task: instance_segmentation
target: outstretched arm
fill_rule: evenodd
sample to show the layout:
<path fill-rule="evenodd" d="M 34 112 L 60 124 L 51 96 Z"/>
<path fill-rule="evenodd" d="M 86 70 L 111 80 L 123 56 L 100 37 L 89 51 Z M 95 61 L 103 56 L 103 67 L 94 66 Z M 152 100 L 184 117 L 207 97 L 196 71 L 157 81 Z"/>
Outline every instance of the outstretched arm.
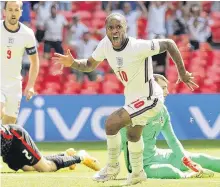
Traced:
<path fill-rule="evenodd" d="M 145 15 L 147 18 L 147 10 L 145 6 L 143 1 L 137 1 L 137 2 L 140 7 L 141 11 L 144 17 Z"/>
<path fill-rule="evenodd" d="M 179 75 L 182 76 L 180 75 L 184 76 L 186 72 L 186 71 L 183 60 L 181 56 L 181 54 L 176 45 L 174 41 L 170 39 L 159 39 L 160 51 L 159 53 L 164 53 L 162 52 L 168 51 L 171 57 L 175 63 L 177 67 Z"/>
<path fill-rule="evenodd" d="M 158 39 L 160 47 L 160 49 L 159 53 L 166 52 L 164 51 L 168 51 L 171 57 L 175 63 L 179 74 L 179 78 L 180 80 L 178 82 L 182 81 L 183 82 L 192 90 L 194 90 L 193 87 L 193 86 L 198 87 L 198 85 L 194 83 L 192 79 L 194 78 L 191 73 L 190 73 L 186 71 L 184 63 L 182 58 L 181 55 L 180 51 L 179 51 L 177 46 L 173 40 L 169 39 Z"/>
<path fill-rule="evenodd" d="M 55 53 L 55 57 L 52 58 L 54 61 L 59 63 L 63 66 L 66 67 L 70 67 L 79 71 L 84 72 L 90 72 L 94 70 L 98 65 L 101 62 L 99 62 L 95 60 L 91 57 L 87 59 L 74 59 L 70 52 L 70 50 L 67 50 L 66 56 L 61 54 Z"/>
<path fill-rule="evenodd" d="M 176 156 L 178 156 L 181 160 L 185 155 L 186 157 L 185 152 L 185 151 L 182 145 L 176 136 L 174 132 L 171 124 L 170 119 L 167 119 L 166 123 L 165 123 L 163 128 L 161 132 L 165 139 L 168 145 L 172 150 Z"/>

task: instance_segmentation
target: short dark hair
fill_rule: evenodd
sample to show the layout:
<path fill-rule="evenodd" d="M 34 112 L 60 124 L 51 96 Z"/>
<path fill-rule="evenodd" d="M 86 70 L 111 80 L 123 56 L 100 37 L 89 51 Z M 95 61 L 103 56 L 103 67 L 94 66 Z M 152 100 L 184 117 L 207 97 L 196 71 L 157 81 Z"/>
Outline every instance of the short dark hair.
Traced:
<path fill-rule="evenodd" d="M 51 10 L 54 9 L 56 9 L 57 11 L 58 8 L 56 4 L 54 4 L 51 6 Z"/>
<path fill-rule="evenodd" d="M 118 13 L 110 13 L 112 14 L 108 15 L 105 21 L 105 25 L 107 25 L 108 21 L 112 18 L 117 16 L 121 18 L 123 19 L 121 20 L 123 20 L 125 24 L 127 24 L 126 21 L 126 19 L 122 14 Z"/>
<path fill-rule="evenodd" d="M 4 8 L 6 11 L 7 3 L 9 2 L 13 2 L 11 1 L 5 1 Z M 23 4 L 21 0 L 20 3 L 20 8 L 22 9 Z M 15 0 L 14 2 L 16 2 Z"/>

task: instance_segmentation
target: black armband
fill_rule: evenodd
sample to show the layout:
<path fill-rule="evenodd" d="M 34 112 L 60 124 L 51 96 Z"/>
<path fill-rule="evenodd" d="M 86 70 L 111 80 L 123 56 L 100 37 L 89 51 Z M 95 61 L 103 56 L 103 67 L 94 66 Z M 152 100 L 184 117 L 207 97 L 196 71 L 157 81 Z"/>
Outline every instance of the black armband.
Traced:
<path fill-rule="evenodd" d="M 28 48 L 26 48 L 26 51 L 28 55 L 31 55 L 36 54 L 37 51 L 35 45 L 34 47 Z"/>

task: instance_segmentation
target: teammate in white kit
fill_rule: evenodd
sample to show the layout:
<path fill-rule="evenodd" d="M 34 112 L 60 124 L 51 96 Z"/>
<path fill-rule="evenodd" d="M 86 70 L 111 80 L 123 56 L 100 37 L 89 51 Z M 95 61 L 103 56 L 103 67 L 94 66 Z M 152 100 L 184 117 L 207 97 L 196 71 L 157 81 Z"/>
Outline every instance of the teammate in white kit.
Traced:
<path fill-rule="evenodd" d="M 19 110 L 20 103 L 22 96 L 22 81 L 21 73 L 22 59 L 25 49 L 29 57 L 31 64 L 29 74 L 29 79 L 27 85 L 25 89 L 24 94 L 27 100 L 31 99 L 34 94 L 34 87 L 35 81 L 37 77 L 39 69 L 39 60 L 37 52 L 36 43 L 34 33 L 30 28 L 19 22 L 22 12 L 22 1 L 9 1 L 5 3 L 4 11 L 5 15 L 5 20 L 0 20 L 1 34 L 1 70 L 1 80 L 0 91 L 1 95 L 0 102 L 0 116 L 3 124 L 12 124 L 16 123 L 17 118 Z"/>
<path fill-rule="evenodd" d="M 144 125 L 161 110 L 163 106 L 163 102 L 158 99 L 159 95 L 162 95 L 162 90 L 154 80 L 151 56 L 166 51 L 168 51 L 176 64 L 179 74 L 179 79 L 193 90 L 193 86 L 197 86 L 192 80 L 192 74 L 186 71 L 179 51 L 176 45 L 173 41 L 168 39 L 164 40 L 144 40 L 132 38 L 127 36 L 126 33 L 127 26 L 126 19 L 120 14 L 115 13 L 108 16 L 106 20 L 106 30 L 107 36 L 102 39 L 90 58 L 86 59 L 74 59 L 68 49 L 66 56 L 55 53 L 53 60 L 61 64 L 66 67 L 71 67 L 80 71 L 87 72 L 93 71 L 103 59 L 107 59 L 109 64 L 112 68 L 119 79 L 124 84 L 125 88 L 124 94 L 125 96 L 125 106 L 110 115 L 107 119 L 105 125 L 105 129 L 107 136 L 108 164 L 93 177 L 94 180 L 103 182 L 111 179 L 115 179 L 120 171 L 119 162 L 119 158 L 121 146 L 121 139 L 119 131 L 122 127 L 127 127 L 127 132 L 129 155 L 132 171 L 128 176 L 126 183 L 128 185 L 139 183 L 146 179 L 146 175 L 143 170 L 143 153 L 144 147 L 143 140 L 141 136 Z"/>

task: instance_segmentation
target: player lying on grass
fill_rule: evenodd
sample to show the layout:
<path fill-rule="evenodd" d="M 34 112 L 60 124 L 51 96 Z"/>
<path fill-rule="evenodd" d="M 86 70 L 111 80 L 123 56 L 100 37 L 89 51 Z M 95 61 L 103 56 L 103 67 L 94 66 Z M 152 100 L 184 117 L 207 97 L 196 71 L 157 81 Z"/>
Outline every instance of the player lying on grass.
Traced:
<path fill-rule="evenodd" d="M 177 138 L 173 130 L 169 114 L 165 106 L 164 109 L 150 122 L 146 125 L 143 131 L 144 147 L 144 169 L 148 177 L 148 178 L 175 179 L 195 177 L 211 177 L 215 174 L 211 171 L 220 172 L 220 158 L 216 158 L 205 154 L 195 153 L 190 153 L 185 151 L 183 147 Z M 124 127 L 121 131 L 123 147 L 127 170 L 131 172 L 130 162 L 129 162 L 127 141 L 126 134 L 126 130 Z M 158 136 L 161 131 L 171 149 L 158 149 L 156 146 L 157 135 Z M 156 75 L 156 80 L 163 90 L 165 98 L 168 94 L 168 82 L 165 77 L 160 75 Z M 195 172 L 186 172 L 188 168 Z"/>
<path fill-rule="evenodd" d="M 66 167 L 72 166 L 73 164 L 77 164 L 81 163 L 94 170 L 97 171 L 100 169 L 99 163 L 96 159 L 92 157 L 85 151 L 80 151 L 76 154 L 68 150 L 67 153 L 62 153 L 54 155 L 42 156 L 40 152 L 30 136 L 27 131 L 20 126 L 12 124 L 13 125 L 1 125 L 0 129 L 1 135 L 1 155 L 4 161 L 11 169 L 16 171 L 20 169 L 27 171 L 51 172 L 53 172 Z"/>

